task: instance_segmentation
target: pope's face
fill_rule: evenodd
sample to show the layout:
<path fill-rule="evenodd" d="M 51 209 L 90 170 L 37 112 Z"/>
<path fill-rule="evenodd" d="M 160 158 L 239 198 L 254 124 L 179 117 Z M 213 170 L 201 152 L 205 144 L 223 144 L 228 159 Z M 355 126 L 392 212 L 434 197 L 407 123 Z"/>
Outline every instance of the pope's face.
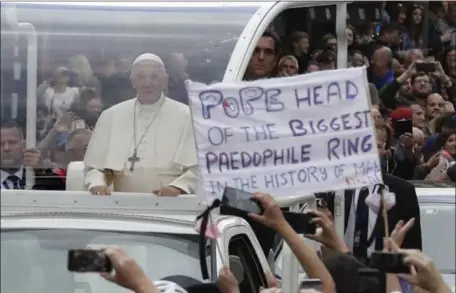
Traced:
<path fill-rule="evenodd" d="M 132 70 L 131 79 L 134 88 L 136 89 L 139 100 L 144 103 L 152 103 L 156 101 L 160 96 L 163 90 L 165 89 L 167 76 L 165 71 L 163 67 L 159 63 L 152 61 L 141 61 L 133 66 Z"/>

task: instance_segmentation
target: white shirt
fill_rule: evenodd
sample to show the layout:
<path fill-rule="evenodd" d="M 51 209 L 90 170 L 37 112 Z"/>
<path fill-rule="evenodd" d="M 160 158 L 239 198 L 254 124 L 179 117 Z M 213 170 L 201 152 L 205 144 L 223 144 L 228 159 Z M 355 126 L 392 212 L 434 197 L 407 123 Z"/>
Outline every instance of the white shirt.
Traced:
<path fill-rule="evenodd" d="M 53 118 L 58 119 L 66 112 L 70 109 L 72 103 L 76 101 L 79 97 L 79 89 L 75 87 L 67 87 L 64 93 L 56 93 L 52 87 L 46 89 L 44 96 L 44 104 L 49 110 L 53 117 Z"/>
<path fill-rule="evenodd" d="M 24 169 L 22 165 L 14 174 L 11 174 L 3 170 L 1 170 L 1 187 L 0 189 L 14 189 L 14 183 L 10 180 L 7 178 L 10 176 L 16 176 L 21 180 L 23 179 Z"/>
<path fill-rule="evenodd" d="M 355 233 L 356 213 L 357 205 L 359 196 L 360 188 L 357 188 L 354 195 L 352 198 L 352 204 L 351 202 L 350 212 L 347 224 L 347 228 L 345 234 L 344 240 L 350 251 L 353 252 L 354 240 Z M 378 215 L 373 211 L 369 208 L 368 231 L 368 239 L 369 239 L 375 227 L 377 221 Z M 375 240 L 368 248 L 368 256 L 375 250 Z M 371 195 L 373 188 L 372 186 L 368 188 Z"/>

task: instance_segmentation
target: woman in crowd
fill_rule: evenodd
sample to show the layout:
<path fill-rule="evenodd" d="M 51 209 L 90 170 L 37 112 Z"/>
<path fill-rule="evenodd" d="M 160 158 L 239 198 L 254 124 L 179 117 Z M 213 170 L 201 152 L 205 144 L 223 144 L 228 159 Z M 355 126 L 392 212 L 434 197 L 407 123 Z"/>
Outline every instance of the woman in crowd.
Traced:
<path fill-rule="evenodd" d="M 443 181 L 448 179 L 447 175 L 447 171 L 450 167 L 454 165 L 456 160 L 456 129 L 450 129 L 442 132 L 437 138 L 436 144 L 439 149 L 439 151 L 434 155 L 439 158 L 437 164 L 429 173 L 424 180 L 435 181 Z"/>
<path fill-rule="evenodd" d="M 67 68 L 63 67 L 57 67 L 54 71 L 52 76 L 48 83 L 49 86 L 45 89 L 43 95 L 39 97 L 39 101 L 47 108 L 51 116 L 53 121 L 55 121 L 61 118 L 65 112 L 69 110 L 72 103 L 76 102 L 79 98 L 79 89 L 75 87 L 69 87 L 69 72 Z"/>
<path fill-rule="evenodd" d="M 75 79 L 75 83 L 76 81 L 78 87 L 89 87 L 96 88 L 97 92 L 101 94 L 101 85 L 99 80 L 95 76 L 91 65 L 87 58 L 83 55 L 76 55 L 69 58 L 68 63 L 68 68 L 72 73 L 76 74 Z"/>
<path fill-rule="evenodd" d="M 424 7 L 418 4 L 414 4 L 408 9 L 407 14 L 407 21 L 406 19 L 408 34 L 408 38 L 411 42 L 411 47 L 406 49 L 415 48 L 423 48 L 424 44 L 423 45 L 422 35 L 424 24 Z"/>

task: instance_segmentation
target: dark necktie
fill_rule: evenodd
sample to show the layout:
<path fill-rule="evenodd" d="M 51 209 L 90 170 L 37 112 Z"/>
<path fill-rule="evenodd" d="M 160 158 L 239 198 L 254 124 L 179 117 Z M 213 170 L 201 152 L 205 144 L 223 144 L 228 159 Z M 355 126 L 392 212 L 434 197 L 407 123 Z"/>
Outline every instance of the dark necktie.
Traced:
<path fill-rule="evenodd" d="M 20 178 L 18 176 L 14 175 L 11 175 L 7 177 L 7 181 L 8 179 L 13 185 L 12 189 L 21 189 L 20 184 Z"/>
<path fill-rule="evenodd" d="M 361 260 L 365 260 L 367 258 L 368 232 L 369 213 L 369 209 L 365 201 L 369 194 L 368 188 L 362 188 L 359 193 L 357 204 L 356 213 L 355 232 L 354 237 L 353 254 Z"/>

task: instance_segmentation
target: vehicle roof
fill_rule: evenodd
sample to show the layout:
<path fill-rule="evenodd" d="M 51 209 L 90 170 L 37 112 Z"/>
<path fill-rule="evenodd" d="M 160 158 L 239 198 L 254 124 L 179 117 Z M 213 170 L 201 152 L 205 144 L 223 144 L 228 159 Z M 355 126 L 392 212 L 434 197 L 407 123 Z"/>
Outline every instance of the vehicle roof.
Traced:
<path fill-rule="evenodd" d="M 187 24 L 220 26 L 229 25 L 238 25 L 245 26 L 250 17 L 263 5 L 267 7 L 273 6 L 274 2 L 218 2 L 214 3 L 206 2 L 120 2 L 76 2 L 1 2 L 2 14 L 7 15 L 7 10 L 12 10 L 8 13 L 21 22 L 29 22 L 38 28 L 42 25 L 69 26 L 74 29 L 88 26 L 107 27 L 121 27 L 126 26 L 136 31 L 140 28 L 146 28 L 150 31 L 150 25 L 164 24 L 169 25 L 173 24 L 178 25 Z M 218 14 L 220 18 L 211 18 L 214 14 Z M 108 13 L 114 13 L 118 15 L 114 17 Z M 172 18 L 167 13 L 175 14 Z M 122 18 L 122 22 L 118 22 L 118 18 Z M 36 10 L 43 10 L 38 14 Z M 148 15 L 154 12 L 154 16 Z"/>
<path fill-rule="evenodd" d="M 232 6 L 258 6 L 269 2 L 265 1 L 219 1 L 215 2 L 195 1 L 160 1 L 138 2 L 114 2 L 92 1 L 69 1 L 65 2 L 39 1 L 17 1 L 16 4 L 30 4 L 49 5 L 53 5 L 60 4 L 58 5 L 83 6 L 99 6 L 122 7 L 157 7 L 161 6 L 174 7 L 209 7 Z"/>
<path fill-rule="evenodd" d="M 55 9 L 61 8 L 82 9 L 86 8 L 108 10 L 142 10 L 146 11 L 151 9 L 156 10 L 156 8 L 175 8 L 182 11 L 182 10 L 190 8 L 223 8 L 221 7 L 232 8 L 257 9 L 262 5 L 266 5 L 270 6 L 275 1 L 267 2 L 240 2 L 236 1 L 224 2 L 195 2 L 191 1 L 185 2 L 184 1 L 178 2 L 169 1 L 169 2 L 125 2 L 93 2 L 76 1 L 72 2 L 2 2 L 1 6 L 12 6 L 32 8 L 48 7 L 57 8 Z"/>

